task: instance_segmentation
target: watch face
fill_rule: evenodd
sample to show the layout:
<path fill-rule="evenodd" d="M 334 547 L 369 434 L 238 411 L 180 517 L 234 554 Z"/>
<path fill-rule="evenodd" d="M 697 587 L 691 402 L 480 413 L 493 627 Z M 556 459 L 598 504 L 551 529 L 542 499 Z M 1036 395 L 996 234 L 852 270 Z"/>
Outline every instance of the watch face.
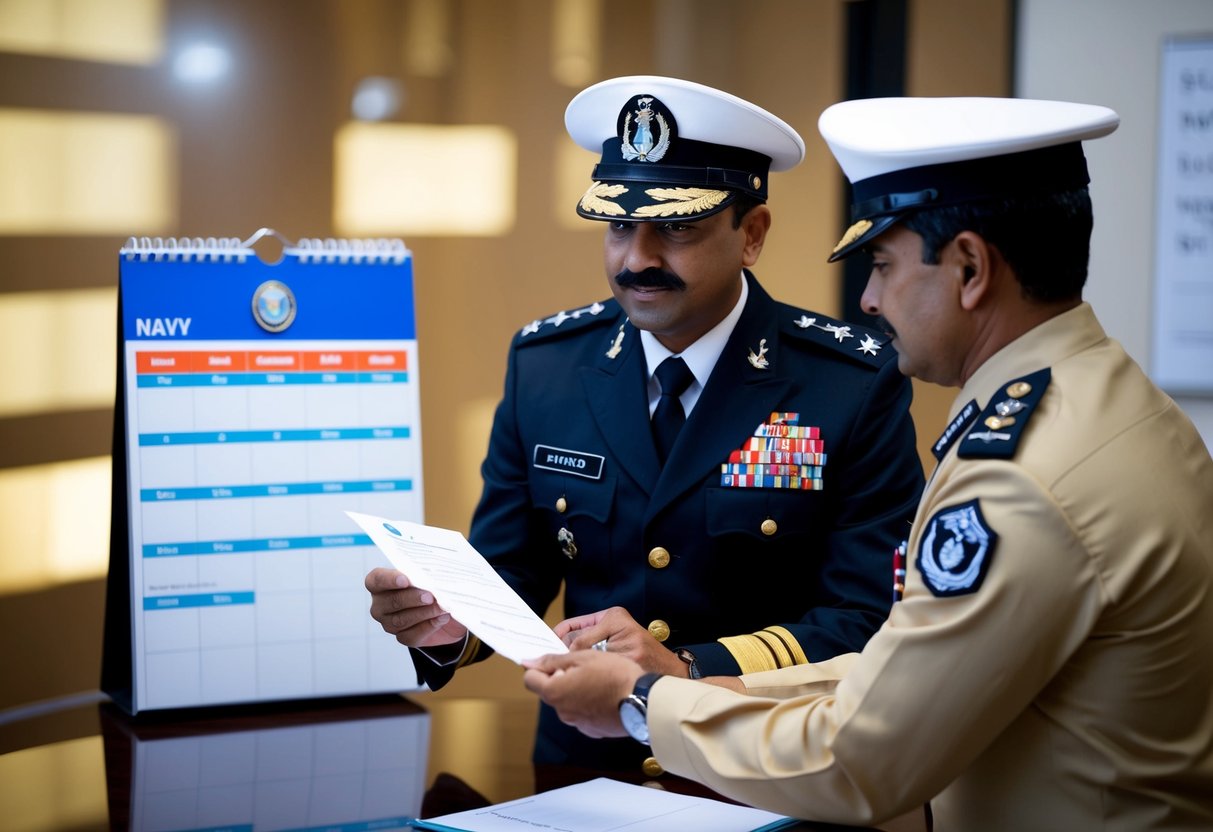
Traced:
<path fill-rule="evenodd" d="M 621 721 L 629 736 L 641 743 L 648 744 L 649 736 L 645 709 L 635 696 L 631 695 L 620 703 L 619 709 Z"/>

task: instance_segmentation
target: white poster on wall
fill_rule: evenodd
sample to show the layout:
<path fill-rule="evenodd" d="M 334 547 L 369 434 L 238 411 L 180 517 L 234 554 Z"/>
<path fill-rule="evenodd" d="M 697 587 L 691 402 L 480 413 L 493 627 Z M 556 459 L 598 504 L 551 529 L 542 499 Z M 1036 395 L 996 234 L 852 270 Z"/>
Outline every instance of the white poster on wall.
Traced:
<path fill-rule="evenodd" d="M 1180 394 L 1213 394 L 1213 34 L 1202 38 L 1169 38 L 1163 44 L 1159 118 L 1158 186 L 1156 212 L 1153 342 L 1151 374 L 1156 382 L 1170 392 Z"/>

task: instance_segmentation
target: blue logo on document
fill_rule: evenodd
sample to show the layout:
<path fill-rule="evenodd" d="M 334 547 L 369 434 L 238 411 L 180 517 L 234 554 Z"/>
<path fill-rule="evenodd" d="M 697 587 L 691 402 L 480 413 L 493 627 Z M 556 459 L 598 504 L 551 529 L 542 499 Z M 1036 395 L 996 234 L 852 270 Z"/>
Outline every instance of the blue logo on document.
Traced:
<path fill-rule="evenodd" d="M 383 525 L 385 529 L 394 535 L 398 536 L 402 536 L 398 530 L 388 523 L 384 523 Z"/>
<path fill-rule="evenodd" d="M 252 300 L 252 312 L 259 326 L 270 332 L 281 332 L 290 326 L 296 315 L 296 301 L 292 291 L 284 284 L 276 280 L 270 280 L 261 284 L 254 293 Z"/>

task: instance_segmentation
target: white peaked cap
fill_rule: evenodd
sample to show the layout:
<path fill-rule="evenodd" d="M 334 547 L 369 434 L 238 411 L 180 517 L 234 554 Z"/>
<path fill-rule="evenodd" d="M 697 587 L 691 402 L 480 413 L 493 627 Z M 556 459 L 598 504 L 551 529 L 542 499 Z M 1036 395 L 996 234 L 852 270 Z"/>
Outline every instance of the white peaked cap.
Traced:
<path fill-rule="evenodd" d="M 591 175 L 592 183 L 577 205 L 577 213 L 588 219 L 607 221 L 658 221 L 701 219 L 723 210 L 743 195 L 761 202 L 768 198 L 768 172 L 787 170 L 804 160 L 805 145 L 798 133 L 782 120 L 758 106 L 723 91 L 690 81 L 657 76 L 629 76 L 602 81 L 578 93 L 566 108 L 565 123 L 570 136 L 582 147 L 602 154 Z"/>
<path fill-rule="evenodd" d="M 1101 137 L 1114 131 L 1120 123 L 1117 113 L 1104 106 L 1057 101 L 1008 98 L 882 98 L 845 101 L 828 107 L 819 118 L 818 128 L 848 179 L 852 182 L 907 168 L 1007 154 L 1071 142 Z"/>
<path fill-rule="evenodd" d="M 631 96 L 652 95 L 661 100 L 676 116 L 680 136 L 686 139 L 748 149 L 771 158 L 770 171 L 783 171 L 798 165 L 805 158 L 805 145 L 801 136 L 786 122 L 755 104 L 726 92 L 698 83 L 670 77 L 639 75 L 608 79 L 588 87 L 575 96 L 566 108 L 565 123 L 568 133 L 579 146 L 595 152 L 601 152 L 604 140 L 617 134 L 617 120 L 621 109 Z"/>
<path fill-rule="evenodd" d="M 912 210 L 1020 194 L 1059 192 L 1087 186 L 1089 179 L 1080 142 L 1108 135 L 1119 126 L 1119 115 L 1103 106 L 1057 101 L 1008 98 L 879 98 L 845 101 L 828 107 L 819 118 L 818 129 L 853 187 L 852 224 L 829 259 L 836 260 L 860 248 Z"/>

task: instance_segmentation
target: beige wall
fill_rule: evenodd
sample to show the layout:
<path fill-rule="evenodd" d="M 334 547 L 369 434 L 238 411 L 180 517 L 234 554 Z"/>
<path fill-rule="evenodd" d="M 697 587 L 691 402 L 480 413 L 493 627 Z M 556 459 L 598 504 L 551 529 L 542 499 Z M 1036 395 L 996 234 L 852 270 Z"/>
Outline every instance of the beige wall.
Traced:
<path fill-rule="evenodd" d="M 1061 4 L 1047 0 L 1022 0 L 1018 24 L 1020 34 L 1015 89 L 1020 96 L 1088 102 L 1111 107 L 1121 115 L 1121 125 L 1110 138 L 1087 144 L 1095 214 L 1089 281 L 1085 293 L 1107 330 L 1144 368 L 1150 368 L 1154 319 L 1155 196 L 1157 187 L 1158 100 L 1163 42 L 1168 37 L 1213 36 L 1213 4 L 1207 0 L 1157 0 L 1147 4 L 1129 0 L 1070 0 Z M 1213 396 L 1176 396 L 1177 403 L 1193 419 L 1207 446 L 1213 449 Z"/>
<path fill-rule="evenodd" d="M 366 74 L 405 78 L 409 96 L 401 120 L 420 123 L 505 125 L 519 137 L 517 221 L 511 232 L 499 237 L 405 239 L 415 256 L 427 521 L 465 530 L 479 488 L 478 469 L 493 405 L 500 392 L 506 347 L 515 328 L 537 316 L 606 296 L 598 225 L 562 223 L 574 204 L 556 192 L 553 164 L 564 137 L 562 111 L 576 88 L 555 80 L 551 62 L 554 0 L 449 0 L 451 64 L 436 74 L 411 74 L 403 46 L 407 22 L 422 0 L 174 0 L 166 4 L 170 46 L 198 26 L 210 26 L 235 44 L 242 74 L 219 95 L 182 91 L 165 81 L 165 66 L 121 67 L 0 52 L 0 106 L 149 113 L 168 119 L 179 135 L 179 219 L 165 234 L 245 236 L 268 224 L 292 238 L 332 236 L 332 132 L 347 119 L 352 84 Z M 613 0 L 605 4 L 592 80 L 622 74 L 655 73 L 687 77 L 727 89 L 773 110 L 801 131 L 809 148 L 806 165 L 772 180 L 773 233 L 757 270 L 765 285 L 784 300 L 837 315 L 839 273 L 823 261 L 843 225 L 839 201 L 840 178 L 815 128 L 817 113 L 842 96 L 845 0 Z M 0 657 L 31 667 L 0 682 L 0 707 L 92 688 L 98 680 L 103 582 L 97 580 L 0 597 Z M 911 0 L 908 92 L 919 94 L 1000 94 L 1008 91 L 1009 0 Z M 115 254 L 125 237 L 42 236 L 0 236 L 0 293 L 116 286 Z M 103 407 L 0 419 L 0 469 L 109 453 L 111 411 Z M 485 691 L 522 696 L 515 668 L 497 659 L 465 672 L 443 695 Z M 919 389 L 915 411 L 924 443 L 935 437 L 950 395 Z M 97 343 L 113 344 L 113 320 L 95 320 Z M 0 562 L 29 554 L 0 543 Z"/>

